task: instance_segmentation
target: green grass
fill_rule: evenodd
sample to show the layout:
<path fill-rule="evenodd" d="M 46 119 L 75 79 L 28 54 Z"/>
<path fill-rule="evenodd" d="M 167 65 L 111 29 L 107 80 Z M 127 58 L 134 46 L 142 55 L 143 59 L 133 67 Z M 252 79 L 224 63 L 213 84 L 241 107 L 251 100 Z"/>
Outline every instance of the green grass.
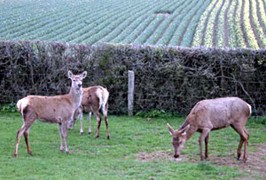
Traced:
<path fill-rule="evenodd" d="M 109 116 L 111 140 L 106 140 L 105 130 L 105 126 L 101 126 L 101 131 L 100 138 L 96 139 L 91 135 L 84 134 L 83 136 L 79 136 L 79 123 L 77 123 L 74 129 L 69 132 L 69 140 L 70 154 L 68 155 L 59 151 L 59 134 L 57 125 L 53 124 L 43 123 L 38 121 L 33 124 L 29 135 L 33 157 L 27 154 L 23 136 L 19 148 L 19 155 L 17 159 L 12 156 L 14 150 L 16 133 L 22 124 L 19 113 L 8 113 L 0 112 L 0 125 L 0 179 L 108 179 L 193 179 L 234 179 L 243 175 L 237 167 L 233 167 L 217 165 L 210 161 L 203 162 L 199 161 L 198 132 L 187 143 L 181 154 L 187 157 L 195 157 L 196 161 L 192 162 L 186 158 L 180 162 L 176 162 L 170 158 L 161 159 L 156 157 L 151 161 L 141 161 L 136 158 L 137 154 L 141 152 L 151 153 L 154 152 L 162 152 L 173 154 L 173 149 L 171 143 L 171 139 L 166 124 L 168 122 L 176 128 L 180 126 L 184 120 L 183 118 L 173 117 L 150 118 L 118 116 Z M 239 137 L 232 129 L 228 128 L 223 130 L 212 132 L 210 137 L 209 150 L 210 155 L 222 157 L 227 157 L 231 154 L 235 156 L 238 143 Z M 254 123 L 255 119 L 251 119 L 248 124 L 247 128 L 250 134 L 249 152 L 255 151 L 254 146 L 258 144 L 266 141 L 266 136 L 262 136 L 265 131 L 265 125 Z M 96 124 L 95 119 L 93 119 L 92 129 L 95 130 Z M 87 123 L 85 120 L 85 128 Z"/>

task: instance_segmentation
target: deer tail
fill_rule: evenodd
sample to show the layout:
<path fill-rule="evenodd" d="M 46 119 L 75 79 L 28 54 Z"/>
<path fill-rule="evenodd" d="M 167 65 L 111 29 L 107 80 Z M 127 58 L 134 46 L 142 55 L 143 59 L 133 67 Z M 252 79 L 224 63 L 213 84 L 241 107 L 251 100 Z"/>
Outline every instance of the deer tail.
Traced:
<path fill-rule="evenodd" d="M 23 114 L 23 112 L 26 107 L 28 104 L 28 99 L 26 98 L 22 98 L 24 99 L 20 99 L 17 103 L 16 105 L 18 110 L 21 114 L 22 116 Z"/>

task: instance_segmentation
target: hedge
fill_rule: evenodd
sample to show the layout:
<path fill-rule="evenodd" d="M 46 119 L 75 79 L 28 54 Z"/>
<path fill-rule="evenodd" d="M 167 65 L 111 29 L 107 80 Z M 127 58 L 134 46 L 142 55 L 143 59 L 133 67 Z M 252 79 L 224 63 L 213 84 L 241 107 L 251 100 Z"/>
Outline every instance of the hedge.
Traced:
<path fill-rule="evenodd" d="M 135 73 L 135 93 L 134 112 L 157 110 L 182 114 L 187 114 L 197 101 L 208 98 L 222 97 L 227 96 L 237 96 L 242 98 L 251 104 L 255 113 L 259 115 L 266 115 L 266 50 L 238 49 L 220 49 L 199 47 L 199 48 L 164 47 L 139 46 L 106 44 L 99 44 L 94 46 L 90 46 L 82 44 L 73 44 L 53 42 L 29 41 L 0 41 L 0 103 L 16 103 L 17 100 L 29 94 L 48 95 L 56 95 L 69 92 L 70 81 L 67 77 L 67 70 L 71 70 L 75 73 L 79 73 L 85 70 L 88 70 L 88 75 L 84 82 L 83 86 L 101 85 L 105 87 L 110 91 L 109 108 L 109 112 L 113 114 L 127 114 L 127 78 L 128 70 L 133 70 Z"/>

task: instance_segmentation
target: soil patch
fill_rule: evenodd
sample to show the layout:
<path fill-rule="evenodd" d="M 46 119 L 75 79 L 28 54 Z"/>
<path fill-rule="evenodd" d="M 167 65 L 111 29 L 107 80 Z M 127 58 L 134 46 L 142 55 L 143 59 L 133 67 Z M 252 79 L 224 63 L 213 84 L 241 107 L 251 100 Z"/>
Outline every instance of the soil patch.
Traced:
<path fill-rule="evenodd" d="M 248 174 L 248 176 L 242 177 L 239 179 L 252 179 L 255 177 L 259 177 L 263 179 L 266 179 L 266 143 L 255 146 L 257 147 L 255 152 L 248 152 L 248 159 L 246 163 L 244 163 L 241 159 L 240 161 L 236 160 L 236 155 L 234 154 L 229 155 L 231 156 L 225 157 L 221 157 L 217 156 L 209 155 L 208 161 L 220 166 L 227 166 L 236 167 L 242 172 L 246 174 Z M 176 158 L 178 159 L 173 158 L 173 152 L 161 151 L 156 151 L 158 152 L 153 152 L 149 153 L 145 152 L 141 152 L 136 155 L 136 157 L 139 161 L 148 162 L 158 160 L 168 160 L 176 162 L 185 161 L 189 161 L 194 163 L 198 163 L 200 161 L 199 159 L 199 155 L 192 156 L 186 155 L 181 155 L 181 158 Z"/>

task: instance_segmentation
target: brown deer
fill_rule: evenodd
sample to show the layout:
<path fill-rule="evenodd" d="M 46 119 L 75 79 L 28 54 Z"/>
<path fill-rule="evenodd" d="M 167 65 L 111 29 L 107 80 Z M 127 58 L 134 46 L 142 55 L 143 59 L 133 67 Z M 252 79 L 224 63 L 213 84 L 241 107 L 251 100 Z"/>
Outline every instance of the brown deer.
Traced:
<path fill-rule="evenodd" d="M 80 106 L 82 98 L 82 80 L 86 77 L 87 73 L 86 71 L 79 75 L 75 75 L 70 71 L 68 71 L 68 76 L 72 81 L 71 88 L 69 93 L 64 95 L 50 96 L 44 96 L 30 95 L 25 97 L 21 99 L 17 102 L 17 107 L 23 119 L 23 123 L 22 127 L 18 130 L 16 138 L 16 144 L 14 154 L 15 158 L 18 154 L 18 149 L 20 141 L 21 136 L 23 133 L 25 140 L 28 154 L 32 154 L 29 143 L 28 136 L 32 125 L 35 120 L 38 119 L 44 122 L 55 123 L 59 123 L 60 141 L 60 150 L 69 153 L 68 143 L 67 141 L 68 137 L 67 124 L 68 120 L 73 118 L 74 113 L 76 109 Z"/>
<path fill-rule="evenodd" d="M 200 153 L 201 161 L 208 157 L 208 143 L 209 135 L 210 131 L 215 130 L 221 129 L 230 126 L 240 135 L 240 140 L 239 145 L 237 151 L 237 159 L 239 160 L 241 156 L 241 149 L 244 142 L 244 152 L 243 159 L 245 163 L 247 159 L 247 152 L 248 140 L 249 136 L 245 127 L 247 121 L 251 114 L 251 106 L 247 103 L 241 99 L 237 97 L 227 97 L 225 98 L 219 98 L 215 99 L 203 100 L 197 103 L 190 112 L 182 126 L 178 130 L 174 130 L 169 124 L 167 124 L 169 131 L 172 136 L 172 142 L 174 149 L 174 157 L 178 158 L 181 150 L 184 146 L 185 142 L 197 131 L 201 133 L 199 139 Z M 202 147 L 203 141 L 205 141 L 205 158 L 203 154 Z"/>
<path fill-rule="evenodd" d="M 83 88 L 83 95 L 81 105 L 76 111 L 73 119 L 70 119 L 68 126 L 71 130 L 74 126 L 76 120 L 80 118 L 80 133 L 82 136 L 83 132 L 83 122 L 82 124 L 83 118 L 83 111 L 88 112 L 89 112 L 88 117 L 88 132 L 90 135 L 91 131 L 91 113 L 92 111 L 95 116 L 98 124 L 95 137 L 98 138 L 101 124 L 101 117 L 100 110 L 101 110 L 104 116 L 104 117 L 106 128 L 107 139 L 110 139 L 110 134 L 108 128 L 108 119 L 107 115 L 108 111 L 108 103 L 109 93 L 107 89 L 102 87 L 103 86 L 92 86 L 87 88 Z"/>

